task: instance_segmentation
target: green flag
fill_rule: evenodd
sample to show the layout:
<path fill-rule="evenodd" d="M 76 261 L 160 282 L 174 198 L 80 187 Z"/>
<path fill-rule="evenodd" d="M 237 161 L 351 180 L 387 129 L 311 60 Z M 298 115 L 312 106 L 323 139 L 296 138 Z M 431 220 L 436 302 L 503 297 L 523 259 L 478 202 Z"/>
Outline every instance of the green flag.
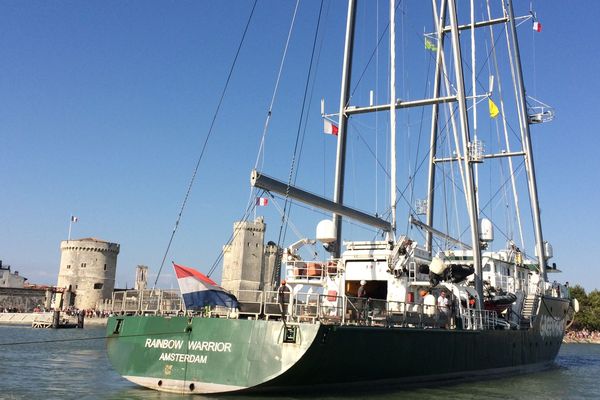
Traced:
<path fill-rule="evenodd" d="M 437 47 L 429 38 L 425 38 L 425 49 L 432 51 L 437 51 Z"/>

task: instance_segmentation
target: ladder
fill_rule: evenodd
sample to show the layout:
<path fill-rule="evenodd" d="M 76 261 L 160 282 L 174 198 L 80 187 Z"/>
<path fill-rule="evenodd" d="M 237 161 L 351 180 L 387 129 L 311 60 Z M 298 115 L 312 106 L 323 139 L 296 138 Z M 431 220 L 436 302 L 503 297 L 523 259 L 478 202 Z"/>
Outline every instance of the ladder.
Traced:
<path fill-rule="evenodd" d="M 537 313 L 539 302 L 539 296 L 532 294 L 528 294 L 524 302 L 521 313 L 521 320 L 520 325 L 521 329 L 529 329 L 534 320 Z"/>

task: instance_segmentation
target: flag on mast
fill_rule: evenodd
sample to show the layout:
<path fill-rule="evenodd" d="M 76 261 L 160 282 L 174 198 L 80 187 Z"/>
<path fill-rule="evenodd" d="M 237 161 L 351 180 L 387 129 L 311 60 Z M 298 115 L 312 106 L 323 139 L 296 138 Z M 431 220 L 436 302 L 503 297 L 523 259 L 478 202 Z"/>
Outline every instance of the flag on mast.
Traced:
<path fill-rule="evenodd" d="M 79 218 L 75 216 L 71 216 L 71 222 L 78 222 Z"/>
<path fill-rule="evenodd" d="M 534 21 L 533 24 L 533 30 L 537 32 L 541 32 L 542 28 L 542 24 L 538 21 Z"/>
<path fill-rule="evenodd" d="M 426 37 L 425 40 L 425 49 L 429 50 L 434 52 L 437 51 L 437 47 L 434 43 L 434 42 L 430 40 L 430 39 Z"/>
<path fill-rule="evenodd" d="M 267 206 L 268 204 L 268 198 L 261 197 L 257 197 L 259 198 L 256 198 L 256 205 L 259 206 Z"/>
<path fill-rule="evenodd" d="M 338 126 L 334 124 L 326 119 L 324 121 L 324 133 L 336 136 L 338 135 Z"/>
<path fill-rule="evenodd" d="M 207 306 L 222 306 L 232 308 L 238 308 L 238 302 L 236 297 L 218 285 L 209 278 L 195 269 L 173 263 L 174 268 L 186 309 L 189 310 L 200 309 Z"/>
<path fill-rule="evenodd" d="M 489 109 L 490 117 L 492 118 L 496 118 L 499 114 L 499 110 L 495 103 L 489 98 L 488 100 L 489 104 Z"/>

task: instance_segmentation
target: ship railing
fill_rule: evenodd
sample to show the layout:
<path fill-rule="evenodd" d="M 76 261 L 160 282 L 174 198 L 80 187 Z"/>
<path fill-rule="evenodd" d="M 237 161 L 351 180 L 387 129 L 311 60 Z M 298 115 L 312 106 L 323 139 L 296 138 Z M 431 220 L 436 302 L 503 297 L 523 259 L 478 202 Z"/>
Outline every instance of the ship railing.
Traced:
<path fill-rule="evenodd" d="M 286 262 L 286 279 L 291 283 L 300 283 L 310 285 L 321 285 L 322 283 L 328 275 L 334 275 L 338 273 L 337 261 L 315 261 L 293 260 Z"/>
<path fill-rule="evenodd" d="M 293 311 L 292 316 L 299 322 L 315 322 L 319 316 L 320 302 L 320 295 L 317 293 L 298 293 L 295 297 L 293 303 Z"/>
<path fill-rule="evenodd" d="M 143 290 L 142 291 L 134 290 L 121 291 L 113 293 L 112 308 L 112 312 L 116 314 L 168 314 L 180 312 L 184 309 L 179 291 L 173 290 Z"/>
<path fill-rule="evenodd" d="M 361 325 L 367 325 L 369 321 L 369 303 L 367 298 L 362 298 L 346 296 L 343 302 L 345 310 L 344 318 L 344 322 L 348 324 Z"/>
<path fill-rule="evenodd" d="M 463 308 L 460 316 L 462 324 L 461 327 L 465 330 L 484 330 L 495 329 L 498 324 L 498 320 L 497 313 L 494 311 L 474 309 L 468 308 Z"/>
<path fill-rule="evenodd" d="M 238 304 L 238 314 L 242 316 L 253 316 L 256 320 L 263 311 L 263 304 L 264 292 L 259 290 L 235 290 L 231 293 L 237 298 Z"/>
<path fill-rule="evenodd" d="M 491 282 L 490 282 L 493 287 L 502 289 L 506 292 L 513 293 L 515 292 L 515 280 L 513 277 L 504 275 L 496 273 L 492 277 Z"/>
<path fill-rule="evenodd" d="M 142 290 L 139 297 L 140 299 L 140 310 L 144 313 L 157 313 L 160 309 L 161 290 Z"/>
<path fill-rule="evenodd" d="M 346 311 L 347 309 L 346 298 L 342 296 L 338 296 L 331 294 L 322 294 L 318 296 L 318 317 L 321 322 L 327 324 L 342 324 L 346 323 Z"/>
<path fill-rule="evenodd" d="M 274 318 L 291 317 L 293 313 L 293 300 L 292 293 L 288 293 L 286 297 L 283 298 L 281 303 L 277 291 L 264 291 L 263 312 L 266 319 Z"/>

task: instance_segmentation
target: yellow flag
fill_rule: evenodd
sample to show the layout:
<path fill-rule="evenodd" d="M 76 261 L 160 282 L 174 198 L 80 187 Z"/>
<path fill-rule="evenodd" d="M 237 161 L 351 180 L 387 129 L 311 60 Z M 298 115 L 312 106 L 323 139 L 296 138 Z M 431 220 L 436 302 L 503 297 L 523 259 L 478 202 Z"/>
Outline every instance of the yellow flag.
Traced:
<path fill-rule="evenodd" d="M 499 110 L 495 103 L 490 99 L 488 99 L 489 103 L 489 110 L 490 116 L 491 118 L 495 118 L 498 116 L 499 112 Z"/>

